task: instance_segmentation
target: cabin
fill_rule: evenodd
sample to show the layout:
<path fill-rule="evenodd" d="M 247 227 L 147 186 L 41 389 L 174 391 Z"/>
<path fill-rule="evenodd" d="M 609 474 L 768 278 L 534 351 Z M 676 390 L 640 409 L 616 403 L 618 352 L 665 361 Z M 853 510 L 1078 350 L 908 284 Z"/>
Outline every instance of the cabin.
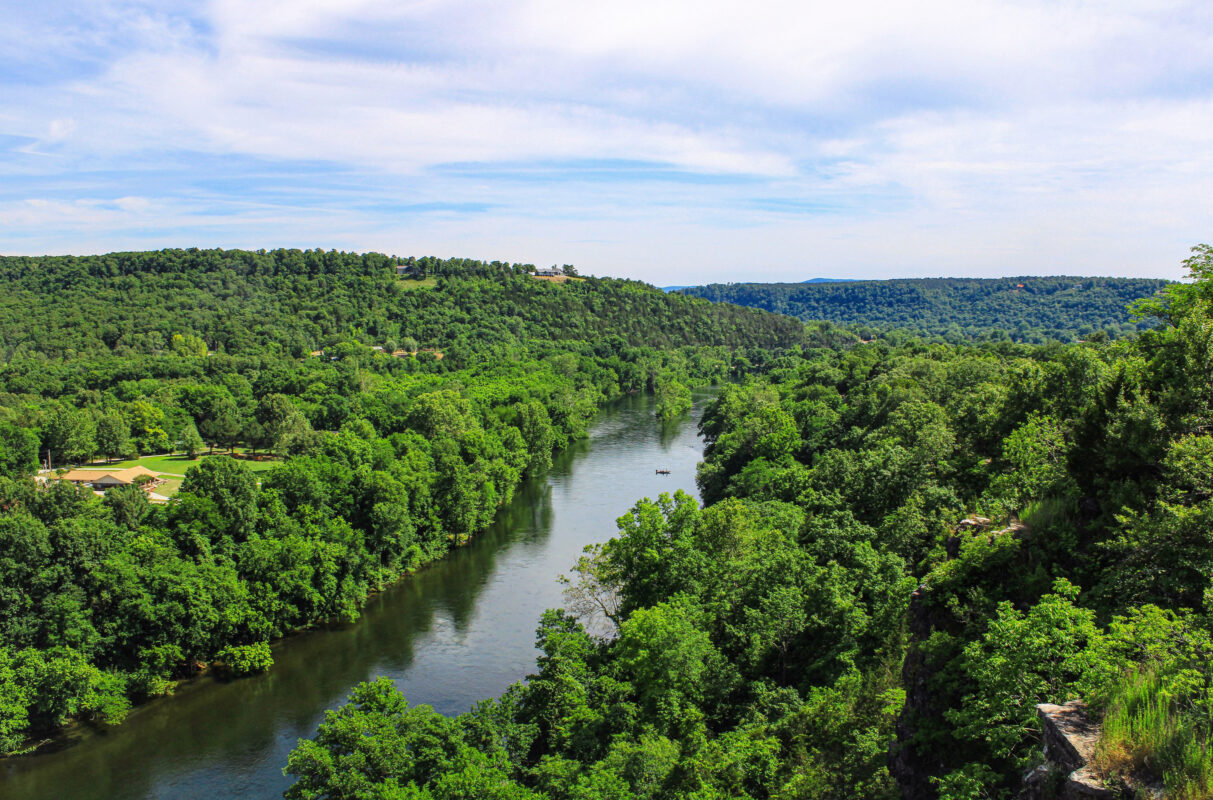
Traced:
<path fill-rule="evenodd" d="M 537 277 L 551 277 L 558 276 L 562 274 L 561 270 L 554 266 L 549 267 L 544 267 L 536 268 L 534 275 Z"/>

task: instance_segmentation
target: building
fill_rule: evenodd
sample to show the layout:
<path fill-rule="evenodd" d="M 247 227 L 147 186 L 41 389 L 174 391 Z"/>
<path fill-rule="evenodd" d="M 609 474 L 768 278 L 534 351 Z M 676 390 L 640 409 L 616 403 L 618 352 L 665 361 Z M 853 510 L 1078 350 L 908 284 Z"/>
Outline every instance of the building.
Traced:
<path fill-rule="evenodd" d="M 59 479 L 87 486 L 101 491 L 118 486 L 128 486 L 136 483 L 136 479 L 142 476 L 147 476 L 151 479 L 143 483 L 145 489 L 149 491 L 163 483 L 163 479 L 156 473 L 142 466 L 135 466 L 126 469 L 116 470 L 74 469 L 63 474 Z"/>

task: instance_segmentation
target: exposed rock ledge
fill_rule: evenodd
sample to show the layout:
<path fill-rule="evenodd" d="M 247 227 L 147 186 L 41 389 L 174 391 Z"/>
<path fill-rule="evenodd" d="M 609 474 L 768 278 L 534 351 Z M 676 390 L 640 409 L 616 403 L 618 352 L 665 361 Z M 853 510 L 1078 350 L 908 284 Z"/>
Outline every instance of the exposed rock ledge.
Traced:
<path fill-rule="evenodd" d="M 1148 797 L 1162 799 L 1163 795 L 1151 782 L 1134 780 L 1131 787 L 1127 781 L 1115 780 L 1107 783 L 1090 767 L 1100 735 L 1100 726 L 1088 717 L 1085 704 L 1078 699 L 1062 705 L 1040 704 L 1036 706 L 1042 725 L 1043 750 L 1046 762 L 1024 777 L 1024 787 L 1019 796 L 1020 800 L 1117 800 L 1121 798 Z"/>

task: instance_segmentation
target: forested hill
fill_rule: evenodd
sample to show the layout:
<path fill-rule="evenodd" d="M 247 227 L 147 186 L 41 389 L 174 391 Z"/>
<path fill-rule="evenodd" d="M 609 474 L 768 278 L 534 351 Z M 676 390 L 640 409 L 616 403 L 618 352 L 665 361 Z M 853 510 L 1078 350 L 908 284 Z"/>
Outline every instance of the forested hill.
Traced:
<path fill-rule="evenodd" d="M 1213 799 L 1213 246 L 1201 245 L 1186 263 L 1193 282 L 1173 284 L 1146 304 L 1162 324 L 1133 339 L 1069 344 L 947 343 L 892 337 L 848 348 L 788 350 L 750 380 L 725 384 L 700 421 L 707 448 L 696 478 L 705 506 L 683 493 L 641 500 L 618 520 L 618 536 L 586 552 L 569 575 L 565 607 L 540 618 L 535 672 L 503 694 L 452 720 L 406 700 L 388 679 L 362 685 L 288 759 L 292 800 L 375 797 L 522 800 L 1005 800 L 1015 797 L 1075 797 L 1079 791 L 1055 792 L 1071 769 L 1042 768 L 1038 703 L 1085 702 L 1097 759 L 1078 775 L 1110 785 L 1151 772 L 1168 800 Z M 1022 792 L 1028 774 L 1039 793 Z"/>
<path fill-rule="evenodd" d="M 804 320 L 820 320 L 879 331 L 899 329 L 922 335 L 946 337 L 950 341 L 1004 339 L 1034 343 L 1050 340 L 1075 341 L 1100 330 L 1113 339 L 1154 325 L 1153 320 L 1133 320 L 1126 306 L 1139 298 L 1152 296 L 1169 282 L 1155 279 L 1103 278 L 1060 276 L 986 279 L 963 279 L 951 278 L 799 283 L 746 283 L 716 284 L 682 289 L 679 293 L 794 316 Z"/>
<path fill-rule="evenodd" d="M 55 358 L 124 354 L 152 355 L 171 349 L 174 335 L 199 339 L 208 350 L 235 355 L 261 354 L 269 350 L 296 357 L 349 340 L 392 349 L 409 339 L 464 363 L 475 354 L 521 341 L 578 340 L 629 346 L 720 345 L 769 348 L 799 343 L 804 328 L 792 319 L 665 294 L 639 282 L 592 278 L 553 282 L 530 278 L 524 265 L 461 259 L 395 258 L 377 254 L 290 250 L 256 251 L 189 249 L 73 257 L 0 257 L 0 362 L 31 356 Z M 414 279 L 397 277 L 396 267 L 408 266 Z"/>
<path fill-rule="evenodd" d="M 639 282 L 560 275 L 533 276 L 526 265 L 314 251 L 170 251 L 93 256 L 0 259 L 0 757 L 30 751 L 74 720 L 117 725 L 133 704 L 171 692 L 176 682 L 207 668 L 234 675 L 265 670 L 272 662 L 270 640 L 334 618 L 354 620 L 369 594 L 443 555 L 487 527 L 527 475 L 543 474 L 555 452 L 584 435 L 597 409 L 626 393 L 653 391 L 659 417 L 671 418 L 691 407 L 689 387 L 751 375 L 801 343 L 855 341 L 843 331 L 758 311 L 666 294 Z M 67 472 L 69 467 L 109 467 L 116 460 L 145 474 L 96 489 L 101 472 Z"/>

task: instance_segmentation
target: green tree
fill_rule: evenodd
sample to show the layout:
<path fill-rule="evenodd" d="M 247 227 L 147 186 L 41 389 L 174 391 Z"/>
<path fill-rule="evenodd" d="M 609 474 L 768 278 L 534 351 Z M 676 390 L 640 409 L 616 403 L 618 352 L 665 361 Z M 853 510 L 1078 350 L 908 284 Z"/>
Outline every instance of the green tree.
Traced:
<path fill-rule="evenodd" d="M 8 420 L 0 419 L 0 477 L 13 478 L 21 477 L 36 471 L 38 464 L 38 438 L 33 432 Z"/>
<path fill-rule="evenodd" d="M 689 388 L 675 380 L 665 380 L 658 383 L 656 390 L 656 412 L 658 417 L 663 420 L 671 420 L 683 414 L 692 407 L 692 397 Z"/>
<path fill-rule="evenodd" d="M 227 457 L 212 457 L 189 469 L 179 491 L 212 501 L 223 522 L 224 532 L 236 542 L 242 541 L 252 532 L 256 519 L 257 484 L 253 473 L 242 463 Z"/>
<path fill-rule="evenodd" d="M 128 451 L 130 440 L 130 423 L 117 412 L 110 412 L 100 415 L 96 420 L 96 443 L 98 451 L 107 458 L 107 461 L 125 456 Z"/>
<path fill-rule="evenodd" d="M 174 352 L 178 355 L 188 357 L 206 357 L 208 350 L 206 343 L 198 337 L 192 334 L 178 334 L 172 336 L 171 344 Z"/>
<path fill-rule="evenodd" d="M 109 508 L 115 522 L 119 525 L 133 530 L 137 528 L 150 511 L 150 506 L 147 494 L 143 489 L 136 485 L 114 487 L 107 491 L 103 500 L 104 505 Z"/>
<path fill-rule="evenodd" d="M 195 426 L 191 423 L 183 430 L 181 444 L 188 459 L 192 460 L 197 458 L 197 457 L 205 445 Z"/>
<path fill-rule="evenodd" d="M 42 432 L 42 448 L 46 453 L 49 466 L 53 468 L 56 463 L 68 462 L 85 458 L 95 449 L 94 426 L 91 417 L 85 412 L 61 403 L 55 405 L 44 422 Z"/>

